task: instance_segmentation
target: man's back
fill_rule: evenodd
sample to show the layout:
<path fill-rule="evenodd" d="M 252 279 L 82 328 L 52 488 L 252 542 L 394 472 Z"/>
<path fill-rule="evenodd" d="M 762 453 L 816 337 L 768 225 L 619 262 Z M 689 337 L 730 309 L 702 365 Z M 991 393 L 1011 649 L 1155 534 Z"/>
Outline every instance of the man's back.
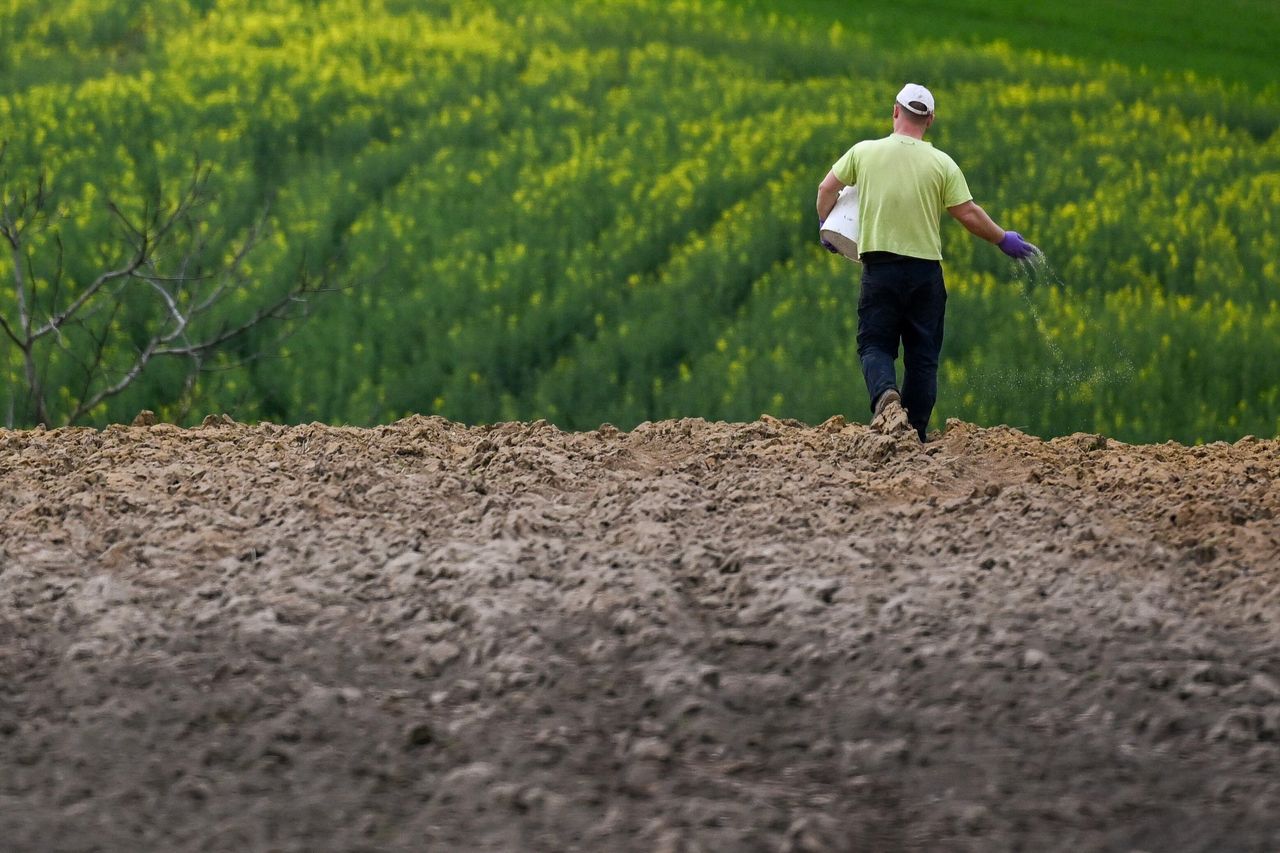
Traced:
<path fill-rule="evenodd" d="M 950 157 L 927 142 L 903 134 L 895 133 L 885 138 L 858 142 L 833 166 L 832 171 L 842 182 L 859 186 L 860 235 L 858 243 L 862 252 L 889 252 L 910 257 L 938 260 L 942 257 L 938 218 L 944 209 L 969 201 L 972 197 L 961 171 Z"/>

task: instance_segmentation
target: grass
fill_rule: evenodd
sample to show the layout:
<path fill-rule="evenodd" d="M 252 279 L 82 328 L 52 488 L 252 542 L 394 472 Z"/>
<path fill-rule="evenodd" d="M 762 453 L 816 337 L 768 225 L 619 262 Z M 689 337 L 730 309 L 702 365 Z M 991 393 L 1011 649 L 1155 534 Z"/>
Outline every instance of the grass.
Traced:
<path fill-rule="evenodd" d="M 846 0 L 733 0 L 740 5 L 760 12 L 813 18 L 816 23 L 840 22 L 844 27 L 866 33 L 878 42 L 950 40 L 970 44 L 1006 41 L 1010 46 L 1147 69 L 1156 74 L 1192 72 L 1202 77 L 1280 93 L 1280 62 L 1275 61 L 1276 45 L 1280 43 L 1280 4 L 1272 0 L 1150 0 L 1077 0 L 1071 3 L 1047 3 L 1040 0 L 903 0 L 891 2 L 851 3 Z"/>

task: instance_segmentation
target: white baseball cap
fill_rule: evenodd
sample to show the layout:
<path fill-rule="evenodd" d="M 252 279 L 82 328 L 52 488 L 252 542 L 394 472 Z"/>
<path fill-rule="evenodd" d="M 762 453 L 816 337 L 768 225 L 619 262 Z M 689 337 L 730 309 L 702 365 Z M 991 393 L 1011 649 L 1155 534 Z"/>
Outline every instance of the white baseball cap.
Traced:
<path fill-rule="evenodd" d="M 924 116 L 933 114 L 935 107 L 934 97 L 927 88 L 919 84 L 913 83 L 908 83 L 899 92 L 896 99 L 898 104 L 908 111 L 918 115 Z"/>

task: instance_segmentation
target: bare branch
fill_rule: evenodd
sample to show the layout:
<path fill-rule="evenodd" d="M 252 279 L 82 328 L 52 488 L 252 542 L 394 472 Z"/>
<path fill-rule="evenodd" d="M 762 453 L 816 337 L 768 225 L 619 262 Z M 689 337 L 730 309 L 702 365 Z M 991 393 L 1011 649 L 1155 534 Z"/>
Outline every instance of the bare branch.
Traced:
<path fill-rule="evenodd" d="M 193 316 L 204 312 L 221 299 L 232 284 L 242 281 L 241 270 L 250 252 L 257 246 L 266 230 L 266 211 L 255 223 L 245 240 L 227 266 L 219 286 L 211 291 L 205 300 L 195 306 L 192 310 Z"/>
<path fill-rule="evenodd" d="M 157 192 L 142 205 L 106 203 L 115 245 L 104 250 L 97 274 L 82 287 L 74 280 L 66 281 L 65 248 L 57 228 L 50 224 L 49 189 L 42 175 L 33 189 L 11 193 L 7 184 L 0 199 L 0 233 L 9 244 L 14 260 L 13 283 L 15 308 L 0 317 L 0 340 L 14 343 L 25 364 L 26 398 L 24 414 L 48 423 L 49 412 L 45 384 L 55 371 L 70 369 L 78 395 L 72 401 L 56 400 L 60 415 L 73 424 L 132 386 L 159 359 L 183 359 L 186 363 L 179 400 L 190 407 L 198 378 L 212 362 L 211 356 L 274 320 L 284 324 L 270 339 L 281 342 L 309 312 L 309 297 L 337 289 L 328 287 L 328 271 L 312 276 L 302 262 L 288 291 L 244 313 L 228 311 L 225 319 L 215 320 L 215 312 L 231 307 L 229 297 L 248 282 L 248 261 L 270 227 L 265 209 L 240 238 L 207 227 L 200 214 L 209 199 L 210 169 L 197 161 L 186 183 L 174 197 Z M 119 346 L 118 319 L 136 303 L 130 294 L 140 287 L 150 304 L 128 322 L 143 342 L 137 347 Z M 48 234 L 58 254 L 47 262 L 34 251 L 27 232 Z M 264 357 L 263 347 L 256 343 L 247 360 Z M 0 162 L 6 148 L 0 143 Z"/>
<path fill-rule="evenodd" d="M 142 373 L 153 359 L 176 357 L 190 358 L 203 360 L 205 356 L 268 321 L 290 319 L 291 307 L 307 302 L 306 296 L 327 291 L 321 285 L 326 279 L 314 280 L 304 273 L 300 273 L 298 283 L 279 299 L 253 312 L 247 319 L 233 326 L 225 327 L 204 340 L 179 346 L 166 345 L 185 331 L 188 325 L 185 321 L 172 331 L 152 337 L 138 353 L 132 364 L 117 381 L 80 402 L 69 418 L 69 424 L 82 417 L 104 401 L 125 391 Z M 165 294 L 166 301 L 173 305 L 170 295 Z M 180 311 L 174 316 L 181 317 Z"/>
<path fill-rule="evenodd" d="M 51 306 L 57 305 L 61 294 L 63 280 L 65 272 L 65 248 L 60 234 L 55 233 L 54 240 L 56 251 L 56 262 L 52 282 L 51 292 L 48 303 Z"/>
<path fill-rule="evenodd" d="M 56 314 L 51 315 L 49 320 L 31 333 L 33 339 L 37 339 L 50 333 L 65 323 L 71 318 L 106 285 L 115 280 L 132 276 L 145 260 L 147 255 L 138 252 L 126 266 L 100 274 L 69 306 Z"/>
<path fill-rule="evenodd" d="M 101 334 L 94 334 L 92 330 L 86 328 L 86 332 L 95 344 L 92 365 L 80 362 L 84 375 L 84 382 L 77 398 L 81 404 L 88 397 L 94 381 L 101 376 L 106 350 L 111 328 L 122 306 L 120 300 L 114 300 L 112 307 L 111 315 L 103 325 Z"/>
<path fill-rule="evenodd" d="M 159 284 L 153 281 L 147 280 L 147 282 L 159 294 L 165 303 L 179 330 L 184 329 L 188 322 L 188 318 L 182 315 L 172 295 Z M 162 340 L 168 340 L 173 338 L 167 336 L 159 338 Z"/>
<path fill-rule="evenodd" d="M 198 352 L 208 352 L 225 344 L 269 320 L 282 320 L 289 319 L 288 309 L 294 305 L 306 303 L 306 295 L 321 292 L 308 281 L 290 290 L 288 294 L 266 307 L 258 309 L 248 319 L 233 327 L 223 329 L 210 338 L 196 344 L 179 348 L 166 348 L 157 350 L 156 355 L 187 355 Z"/>
<path fill-rule="evenodd" d="M 28 391 L 28 399 L 34 402 L 37 417 L 40 422 L 47 422 L 47 413 L 40 373 L 36 366 L 31 329 L 32 318 L 28 310 L 28 287 L 23 276 L 21 243 L 19 238 L 12 251 L 15 300 L 18 312 L 18 329 L 9 332 L 22 354 L 23 361 L 24 377 Z M 9 331 L 7 322 L 5 331 Z"/>
<path fill-rule="evenodd" d="M 16 304 L 19 316 L 18 324 L 23 336 L 28 341 L 31 337 L 31 325 L 32 321 L 28 308 L 28 286 L 26 282 L 22 265 L 22 259 L 21 243 L 18 243 L 11 252 L 11 256 L 14 269 L 14 285 Z"/>
<path fill-rule="evenodd" d="M 107 208 L 131 236 L 134 253 L 129 262 L 121 267 L 101 273 L 70 305 L 50 318 L 44 325 L 34 330 L 33 337 L 38 338 L 50 333 L 70 319 L 108 283 L 123 278 L 136 277 L 137 273 L 151 258 L 155 247 L 166 239 L 178 222 L 191 210 L 203 201 L 203 190 L 210 172 L 197 164 L 196 171 L 191 183 L 167 216 L 162 216 L 158 204 L 155 211 L 144 216 L 148 221 L 144 226 L 135 225 L 114 202 L 108 201 Z"/>
<path fill-rule="evenodd" d="M 0 315 L 0 328 L 11 341 L 20 349 L 24 347 L 24 342 L 17 335 L 8 322 L 6 318 Z"/>
<path fill-rule="evenodd" d="M 115 384 L 101 390 L 87 399 L 82 400 L 68 418 L 68 423 L 73 423 L 105 400 L 115 396 L 127 389 L 138 377 L 148 365 L 154 355 L 154 349 L 156 342 L 153 340 L 140 352 L 129 369 Z"/>
<path fill-rule="evenodd" d="M 15 251 L 19 249 L 26 231 L 42 214 L 47 203 L 47 186 L 45 174 L 40 174 L 37 179 L 37 185 L 34 193 L 24 189 L 15 199 L 16 205 L 12 204 L 9 195 L 4 193 L 0 207 L 0 232 Z"/>
<path fill-rule="evenodd" d="M 163 284 L 177 284 L 196 283 L 213 280 L 222 276 L 216 273 L 188 274 L 180 273 L 173 275 L 148 274 L 138 272 L 131 277 L 145 282 Z"/>
<path fill-rule="evenodd" d="M 192 364 L 184 381 L 184 386 L 179 398 L 183 402 L 179 415 L 179 420 L 184 420 L 190 411 L 193 400 L 193 393 L 195 384 L 203 369 L 203 358 L 198 354 L 193 354 L 191 358 Z"/>

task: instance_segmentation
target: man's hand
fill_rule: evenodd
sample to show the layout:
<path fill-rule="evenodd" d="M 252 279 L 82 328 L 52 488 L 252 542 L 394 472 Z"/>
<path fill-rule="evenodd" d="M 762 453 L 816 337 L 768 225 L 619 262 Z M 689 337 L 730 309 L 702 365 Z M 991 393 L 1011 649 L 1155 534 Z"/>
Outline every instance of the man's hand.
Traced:
<path fill-rule="evenodd" d="M 1032 256 L 1040 251 L 1037 247 L 1027 241 L 1017 231 L 1006 231 L 997 244 L 1002 251 L 1009 257 L 1021 260 Z"/>
<path fill-rule="evenodd" d="M 838 253 L 839 250 L 824 237 L 821 236 L 822 228 L 826 220 L 819 223 L 820 243 L 829 253 Z"/>

